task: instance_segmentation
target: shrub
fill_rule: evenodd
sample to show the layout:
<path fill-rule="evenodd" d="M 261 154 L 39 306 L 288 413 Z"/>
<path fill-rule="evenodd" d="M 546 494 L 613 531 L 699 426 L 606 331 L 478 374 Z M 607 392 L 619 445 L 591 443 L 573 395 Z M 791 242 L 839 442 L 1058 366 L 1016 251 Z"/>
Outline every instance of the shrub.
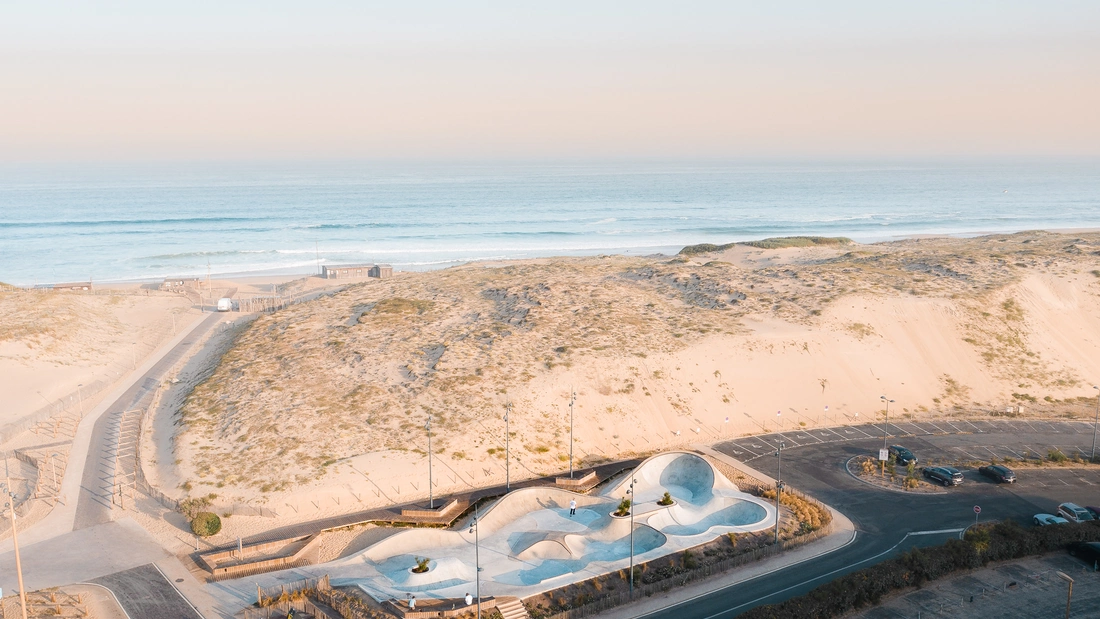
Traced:
<path fill-rule="evenodd" d="M 222 526 L 220 518 L 215 514 L 211 512 L 198 512 L 191 521 L 190 526 L 193 533 L 201 537 L 208 537 L 216 534 L 220 531 Z"/>
<path fill-rule="evenodd" d="M 674 502 L 669 492 L 666 491 L 661 499 L 657 501 L 657 505 L 666 506 L 670 505 Z"/>
<path fill-rule="evenodd" d="M 684 568 L 689 570 L 694 569 L 698 567 L 698 563 L 695 557 L 690 550 L 685 550 L 683 554 L 683 564 Z"/>
<path fill-rule="evenodd" d="M 623 497 L 614 514 L 621 517 L 626 516 L 630 514 L 631 503 L 631 499 Z"/>
<path fill-rule="evenodd" d="M 815 531 L 830 522 L 832 517 L 830 512 L 818 505 L 789 492 L 784 492 L 780 498 L 781 505 L 788 507 L 800 524 L 799 534 Z M 767 490 L 762 493 L 762 498 L 775 499 L 775 490 Z"/>
<path fill-rule="evenodd" d="M 412 572 L 417 574 L 422 573 L 429 571 L 429 566 L 430 558 L 424 557 L 418 557 L 415 559 L 416 563 L 416 567 L 412 568 Z"/>
<path fill-rule="evenodd" d="M 1047 459 L 1052 462 L 1059 463 L 1064 463 L 1068 458 L 1062 451 L 1055 449 L 1048 450 Z"/>
<path fill-rule="evenodd" d="M 199 497 L 187 498 L 179 503 L 179 510 L 189 521 L 193 521 L 200 512 L 206 511 L 211 504 L 211 497 Z"/>

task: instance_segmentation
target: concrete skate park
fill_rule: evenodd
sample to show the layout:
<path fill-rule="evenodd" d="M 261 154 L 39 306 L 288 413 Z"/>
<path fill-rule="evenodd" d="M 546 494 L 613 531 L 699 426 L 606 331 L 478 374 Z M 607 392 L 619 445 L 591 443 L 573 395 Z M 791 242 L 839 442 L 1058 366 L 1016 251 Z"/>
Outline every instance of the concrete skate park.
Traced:
<path fill-rule="evenodd" d="M 475 590 L 475 555 L 479 556 L 482 595 L 525 597 L 628 567 L 630 559 L 631 518 L 612 515 L 622 498 L 629 496 L 630 474 L 591 496 L 550 487 L 529 488 L 512 491 L 480 511 L 475 535 L 471 530 L 472 515 L 451 529 L 408 529 L 392 535 L 348 558 L 295 571 L 294 578 L 329 574 L 334 585 L 357 585 L 377 600 L 416 598 L 459 598 Z M 643 562 L 705 543 L 722 534 L 750 532 L 774 526 L 776 511 L 768 502 L 743 492 L 700 456 L 685 452 L 668 452 L 647 459 L 633 471 L 635 501 L 633 519 L 634 561 Z M 222 595 L 244 600 L 254 597 L 256 585 L 276 584 L 281 580 L 275 574 L 219 583 Z M 430 558 L 427 573 L 412 573 L 418 557 Z M 667 507 L 657 503 L 667 491 L 675 501 Z M 577 501 L 576 515 L 569 516 L 570 500 Z"/>

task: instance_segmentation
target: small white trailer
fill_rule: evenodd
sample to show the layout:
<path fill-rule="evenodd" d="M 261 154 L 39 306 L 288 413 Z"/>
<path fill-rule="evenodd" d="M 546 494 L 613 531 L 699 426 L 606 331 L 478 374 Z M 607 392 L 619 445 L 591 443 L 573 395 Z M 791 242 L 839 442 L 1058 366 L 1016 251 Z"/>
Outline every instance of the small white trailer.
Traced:
<path fill-rule="evenodd" d="M 217 305 L 217 312 L 227 312 L 232 311 L 233 307 L 233 303 L 232 299 L 226 297 L 218 300 Z"/>

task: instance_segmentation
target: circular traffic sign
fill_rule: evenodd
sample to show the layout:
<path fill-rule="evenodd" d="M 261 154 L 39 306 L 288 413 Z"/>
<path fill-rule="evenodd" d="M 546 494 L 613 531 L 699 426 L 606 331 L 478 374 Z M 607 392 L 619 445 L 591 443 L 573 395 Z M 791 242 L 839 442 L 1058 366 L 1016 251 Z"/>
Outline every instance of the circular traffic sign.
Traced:
<path fill-rule="evenodd" d="M 973 509 L 976 514 L 980 514 L 981 512 L 981 507 L 977 505 L 976 504 L 973 508 Z"/>

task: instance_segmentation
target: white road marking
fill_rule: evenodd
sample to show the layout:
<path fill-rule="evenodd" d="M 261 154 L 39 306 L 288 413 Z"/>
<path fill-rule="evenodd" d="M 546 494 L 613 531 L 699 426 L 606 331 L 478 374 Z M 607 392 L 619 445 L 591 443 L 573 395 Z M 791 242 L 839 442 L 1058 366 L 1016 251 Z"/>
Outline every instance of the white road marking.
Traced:
<path fill-rule="evenodd" d="M 968 420 L 963 420 L 964 422 L 968 424 L 972 427 L 979 433 L 984 433 L 983 431 L 974 424 Z"/>
<path fill-rule="evenodd" d="M 715 619 L 722 616 L 736 615 L 739 610 L 746 607 L 755 605 L 764 600 L 804 586 L 808 584 L 834 575 L 862 564 L 876 560 L 892 552 L 913 534 L 907 533 L 897 544 L 881 553 L 805 581 L 728 609 L 718 612 L 703 619 Z M 698 596 L 650 613 L 650 615 L 665 611 L 669 608 L 691 602 L 703 596 Z M 750 582 L 756 578 L 764 577 L 772 572 L 768 572 L 742 582 Z"/>
<path fill-rule="evenodd" d="M 948 432 L 946 431 L 941 427 L 934 423 L 930 421 L 926 421 L 927 424 L 932 426 L 938 430 L 940 434 L 947 434 Z"/>
<path fill-rule="evenodd" d="M 950 426 L 954 429 L 956 433 L 963 433 L 963 431 L 950 421 L 945 420 L 945 423 Z"/>
<path fill-rule="evenodd" d="M 957 450 L 968 456 L 970 459 L 977 460 L 983 460 L 983 458 L 978 456 L 975 456 L 972 454 L 959 447 L 955 447 L 953 448 Z"/>
<path fill-rule="evenodd" d="M 859 427 L 857 426 L 853 428 L 860 433 L 869 438 L 876 438 L 863 430 Z"/>
<path fill-rule="evenodd" d="M 910 422 L 910 425 L 912 425 L 918 429 L 922 434 L 929 435 L 933 434 L 932 432 L 925 429 L 921 427 L 914 422 Z"/>

